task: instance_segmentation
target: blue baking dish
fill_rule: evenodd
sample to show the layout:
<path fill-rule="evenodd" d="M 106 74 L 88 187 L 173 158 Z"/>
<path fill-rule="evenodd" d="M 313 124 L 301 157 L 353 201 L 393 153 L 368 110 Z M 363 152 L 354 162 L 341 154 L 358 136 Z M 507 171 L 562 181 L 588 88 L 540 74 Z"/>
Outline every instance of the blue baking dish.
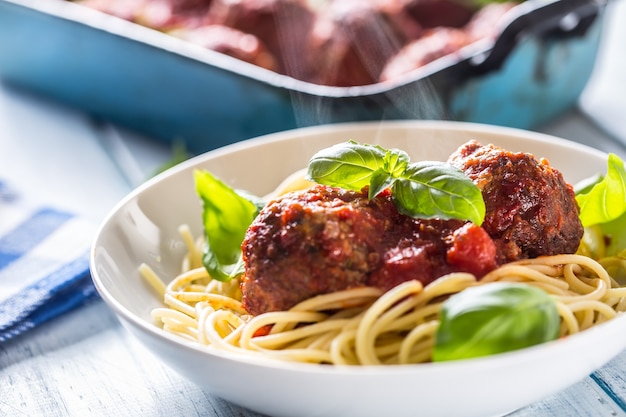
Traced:
<path fill-rule="evenodd" d="M 453 56 L 444 57 L 393 81 L 357 87 L 334 87 L 311 84 L 269 71 L 154 30 L 63 0 L 0 0 L 0 78 L 5 82 L 20 86 L 80 109 L 93 116 L 167 142 L 182 141 L 192 153 L 198 153 L 255 136 L 298 127 L 348 121 L 404 119 L 442 119 L 478 122 L 531 129 L 554 118 L 575 104 L 592 72 L 601 36 L 608 0 L 528 0 L 515 8 L 516 12 L 494 41 L 470 45 Z"/>

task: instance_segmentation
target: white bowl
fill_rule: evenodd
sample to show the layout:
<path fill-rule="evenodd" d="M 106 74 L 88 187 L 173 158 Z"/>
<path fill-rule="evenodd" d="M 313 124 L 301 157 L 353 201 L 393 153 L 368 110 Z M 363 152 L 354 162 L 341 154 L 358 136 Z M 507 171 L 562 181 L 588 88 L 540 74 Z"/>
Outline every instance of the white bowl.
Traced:
<path fill-rule="evenodd" d="M 196 234 L 201 233 L 201 207 L 194 189 L 192 170 L 197 167 L 208 169 L 232 186 L 262 195 L 270 191 L 291 173 L 306 166 L 309 159 L 317 150 L 348 139 L 406 150 L 414 161 L 422 159 L 443 160 L 462 143 L 472 139 L 501 146 L 508 150 L 529 152 L 548 159 L 572 183 L 606 170 L 606 155 L 588 147 L 545 135 L 514 129 L 454 122 L 399 121 L 395 122 L 341 124 L 287 131 L 239 143 L 198 156 L 167 171 L 139 187 L 119 203 L 102 224 L 93 244 L 91 263 L 93 279 L 100 294 L 131 333 L 161 360 L 182 375 L 212 393 L 246 408 L 272 416 L 411 416 L 420 415 L 454 417 L 490 416 L 504 414 L 551 395 L 584 378 L 626 348 L 626 315 L 565 339 L 513 352 L 482 358 L 454 362 L 398 366 L 339 367 L 254 360 L 230 354 L 210 351 L 165 332 L 154 324 L 149 312 L 162 303 L 136 271 L 140 262 L 147 262 L 163 277 L 176 275 L 185 247 L 176 230 L 181 223 L 188 223 Z"/>

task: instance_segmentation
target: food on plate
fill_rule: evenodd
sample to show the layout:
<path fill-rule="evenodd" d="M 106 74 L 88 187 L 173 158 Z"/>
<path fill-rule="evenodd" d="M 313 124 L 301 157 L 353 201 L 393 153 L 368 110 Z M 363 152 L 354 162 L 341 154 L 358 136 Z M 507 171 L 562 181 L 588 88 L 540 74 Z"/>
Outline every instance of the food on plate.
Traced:
<path fill-rule="evenodd" d="M 210 348 L 267 358 L 338 365 L 403 364 L 471 358 L 504 352 L 565 337 L 610 319 L 626 309 L 626 289 L 617 281 L 625 275 L 624 246 L 600 244 L 609 240 L 623 243 L 626 229 L 604 229 L 604 224 L 626 223 L 626 172 L 620 159 L 610 154 L 607 173 L 576 192 L 544 158 L 469 141 L 455 151 L 447 162 L 423 161 L 411 162 L 406 152 L 349 141 L 317 152 L 308 163 L 307 181 L 291 178 L 304 188 L 265 200 L 228 186 L 209 172 L 200 170 L 194 172 L 197 190 L 203 204 L 204 236 L 196 238 L 184 224 L 180 229 L 188 248 L 181 273 L 167 285 L 145 264 L 139 270 L 163 296 L 166 307 L 155 308 L 152 316 L 166 329 Z M 615 196 L 611 210 L 604 210 L 608 195 Z"/>
<path fill-rule="evenodd" d="M 433 361 L 440 361 L 485 356 L 496 353 L 515 350 L 556 339 L 560 332 L 560 316 L 555 302 L 547 292 L 537 287 L 521 284 L 500 282 L 466 289 L 452 297 L 451 301 L 443 303 L 440 312 L 440 322 L 436 334 L 437 342 L 433 351 Z"/>
<path fill-rule="evenodd" d="M 242 284 L 244 309 L 254 315 L 270 311 L 287 310 L 298 303 L 316 295 L 362 286 L 370 286 L 386 291 L 405 281 L 415 279 L 426 285 L 439 277 L 451 272 L 464 271 L 482 276 L 496 267 L 496 252 L 494 243 L 482 228 L 464 221 L 435 219 L 419 220 L 400 214 L 393 203 L 391 193 L 385 192 L 370 200 L 365 193 L 324 186 L 317 186 L 304 191 L 292 193 L 268 203 L 249 228 L 243 243 L 243 258 L 246 268 Z"/>
<path fill-rule="evenodd" d="M 366 85 L 393 79 L 480 40 L 495 39 L 508 13 L 519 1 L 462 2 L 450 0 L 170 0 L 78 0 L 77 3 L 186 40 L 204 47 L 297 79 L 321 85 L 346 86 Z M 254 43 L 260 54 L 246 53 L 234 45 L 241 39 Z"/>
<path fill-rule="evenodd" d="M 538 161 L 533 155 L 505 151 L 491 145 L 482 146 L 476 142 L 470 142 L 451 155 L 449 162 L 460 169 L 481 189 L 487 212 L 482 226 L 493 239 L 496 245 L 499 264 L 526 258 L 575 252 L 579 245 L 583 232 L 573 188 L 564 181 L 561 173 L 552 167 L 544 160 Z"/>
<path fill-rule="evenodd" d="M 388 188 L 369 199 L 366 191 L 348 191 L 342 188 L 319 186 L 297 193 L 292 193 L 268 203 L 248 228 L 243 244 L 243 258 L 246 269 L 242 284 L 244 309 L 253 314 L 288 309 L 307 298 L 320 294 L 360 286 L 372 286 L 386 291 L 405 281 L 417 278 L 424 286 L 443 275 L 454 272 L 469 272 L 480 278 L 500 264 L 525 258 L 575 252 L 583 232 L 572 187 L 565 183 L 560 173 L 528 154 L 508 152 L 493 146 L 482 146 L 476 142 L 470 142 L 453 154 L 448 162 L 463 171 L 478 187 L 486 204 L 486 212 L 482 227 L 457 219 L 417 219 L 400 213 L 394 204 L 392 197 L 400 191 Z M 328 156 L 318 154 L 316 159 L 329 160 Z M 316 172 L 316 179 L 324 177 Z"/>

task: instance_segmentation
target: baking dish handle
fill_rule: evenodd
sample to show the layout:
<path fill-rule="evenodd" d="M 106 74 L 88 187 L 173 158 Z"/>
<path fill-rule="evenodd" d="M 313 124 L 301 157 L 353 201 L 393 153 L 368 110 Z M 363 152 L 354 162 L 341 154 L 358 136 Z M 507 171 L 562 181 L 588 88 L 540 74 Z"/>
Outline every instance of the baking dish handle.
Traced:
<path fill-rule="evenodd" d="M 606 4 L 608 0 L 557 0 L 537 8 L 535 1 L 526 1 L 515 8 L 518 12 L 513 15 L 496 40 L 490 51 L 484 54 L 473 57 L 470 64 L 476 74 L 483 74 L 500 68 L 517 43 L 525 36 L 530 35 L 540 36 L 545 39 L 552 38 L 567 38 L 583 36 Z"/>

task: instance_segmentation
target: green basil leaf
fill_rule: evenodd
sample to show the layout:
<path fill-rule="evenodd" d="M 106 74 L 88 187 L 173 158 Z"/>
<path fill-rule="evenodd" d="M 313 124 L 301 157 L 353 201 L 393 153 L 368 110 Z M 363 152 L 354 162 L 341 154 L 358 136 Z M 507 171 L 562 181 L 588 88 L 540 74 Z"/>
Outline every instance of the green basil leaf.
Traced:
<path fill-rule="evenodd" d="M 623 161 L 616 154 L 609 154 L 607 172 L 605 176 L 590 188 L 586 187 L 584 192 L 576 195 L 576 199 L 580 208 L 580 219 L 584 227 L 586 227 L 596 224 L 606 223 L 616 219 L 626 212 L 626 172 Z"/>
<path fill-rule="evenodd" d="M 195 170 L 194 175 L 196 190 L 203 203 L 203 221 L 205 237 L 205 243 L 203 255 L 203 263 L 209 274 L 215 279 L 222 281 L 227 281 L 241 274 L 241 245 L 247 229 L 257 215 L 263 205 L 261 200 L 245 192 L 234 190 L 209 172 L 204 170 Z"/>
<path fill-rule="evenodd" d="M 426 161 L 414 163 L 408 166 L 401 179 L 396 180 L 392 188 L 392 196 L 399 211 L 405 215 L 423 218 L 457 219 L 468 220 L 480 226 L 484 219 L 486 209 L 481 190 L 459 169 L 447 163 Z"/>
<path fill-rule="evenodd" d="M 371 199 L 377 195 L 384 190 L 391 187 L 396 179 L 390 174 L 384 170 L 378 170 L 373 172 L 371 177 L 370 182 L 368 193 L 368 198 Z"/>
<path fill-rule="evenodd" d="M 384 166 L 383 170 L 387 172 L 393 177 L 398 177 L 402 175 L 405 171 L 408 165 L 410 160 L 409 155 L 405 152 L 401 150 L 395 149 L 387 150 L 383 162 Z"/>
<path fill-rule="evenodd" d="M 591 191 L 594 186 L 599 183 L 604 179 L 604 175 L 600 174 L 597 174 L 585 179 L 580 181 L 574 185 L 574 190 L 576 195 L 582 194 L 586 194 Z"/>
<path fill-rule="evenodd" d="M 616 219 L 611 221 L 586 227 L 579 247 L 577 253 L 599 260 L 606 257 L 610 257 L 614 256 L 623 257 L 623 252 L 626 247 L 626 213 Z M 612 278 L 617 278 L 612 274 Z"/>
<path fill-rule="evenodd" d="M 308 166 L 307 179 L 321 184 L 358 191 L 369 185 L 369 198 L 373 198 L 386 188 L 391 188 L 395 205 L 401 213 L 417 218 L 433 218 L 469 220 L 478 225 L 482 224 L 485 214 L 485 206 L 481 191 L 461 170 L 442 162 L 422 162 L 410 164 L 407 152 L 395 149 L 387 150 L 379 146 L 360 144 L 354 141 L 349 141 L 321 150 L 311 158 Z"/>
<path fill-rule="evenodd" d="M 452 296 L 443 303 L 440 316 L 440 324 L 436 334 L 433 355 L 433 361 L 445 361 L 485 356 L 524 348 L 556 339 L 560 332 L 560 318 L 554 300 L 542 289 L 525 284 L 500 282 L 486 284 L 469 288 Z"/>
<path fill-rule="evenodd" d="M 325 185 L 339 187 L 355 191 L 359 191 L 369 184 L 372 174 L 379 169 L 383 169 L 385 165 L 387 151 L 379 146 L 365 145 L 352 141 L 348 141 L 324 149 L 316 153 L 308 163 L 307 179 Z"/>
<path fill-rule="evenodd" d="M 626 248 L 626 212 L 619 217 L 609 222 L 598 225 L 602 231 L 606 245 L 606 251 L 605 256 L 615 256 Z"/>

